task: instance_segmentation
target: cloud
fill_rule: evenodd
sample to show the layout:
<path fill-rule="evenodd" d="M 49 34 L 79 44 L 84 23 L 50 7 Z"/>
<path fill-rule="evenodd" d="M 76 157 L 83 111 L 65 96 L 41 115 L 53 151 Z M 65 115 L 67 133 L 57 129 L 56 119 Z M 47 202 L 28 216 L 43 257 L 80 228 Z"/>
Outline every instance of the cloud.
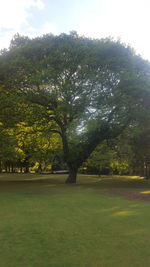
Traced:
<path fill-rule="evenodd" d="M 39 10 L 43 9 L 44 5 L 43 0 L 4 0 L 6 1 L 0 0 L 0 48 L 8 47 L 8 46 L 13 35 L 18 32 L 22 34 L 28 34 L 28 30 L 31 27 L 28 21 L 28 20 L 32 15 L 31 8 L 35 8 Z"/>
<path fill-rule="evenodd" d="M 43 9 L 45 7 L 44 3 L 40 0 L 38 0 L 35 2 L 35 6 L 39 9 Z"/>
<path fill-rule="evenodd" d="M 150 15 L 149 17 L 150 4 L 149 0 L 128 0 L 124 1 L 116 0 L 110 1 L 112 0 L 105 0 L 102 7 L 100 0 L 94 12 L 90 12 L 84 16 L 84 19 L 81 18 L 81 21 L 78 22 L 76 29 L 80 35 L 81 34 L 95 38 L 99 38 L 111 36 L 116 39 L 120 38 L 124 42 L 131 45 L 136 49 L 137 53 L 139 53 L 146 58 L 150 58 L 149 45 L 150 47 L 150 38 L 148 32 L 148 26 L 150 23 Z"/>
<path fill-rule="evenodd" d="M 22 24 L 26 23 L 27 19 L 31 16 L 30 9 L 30 8 L 34 7 L 38 9 L 40 9 L 44 8 L 44 5 L 42 1 L 40 0 L 17 0 L 9 1 L 11 0 L 6 0 L 1 3 L 0 16 L 0 27 L 8 28 L 19 29 L 21 28 Z"/>
<path fill-rule="evenodd" d="M 50 23 L 45 23 L 45 25 L 44 23 L 40 29 L 40 35 L 49 33 L 58 34 L 58 32 L 56 28 L 57 27 Z"/>

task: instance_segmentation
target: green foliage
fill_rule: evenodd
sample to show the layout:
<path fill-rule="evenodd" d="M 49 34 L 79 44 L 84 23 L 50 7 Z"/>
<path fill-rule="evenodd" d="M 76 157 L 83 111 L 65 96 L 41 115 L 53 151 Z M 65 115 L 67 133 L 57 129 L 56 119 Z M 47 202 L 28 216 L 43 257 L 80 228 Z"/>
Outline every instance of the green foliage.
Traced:
<path fill-rule="evenodd" d="M 111 149 L 110 149 L 106 142 L 104 142 L 99 145 L 98 146 L 91 154 L 87 161 L 83 164 L 83 167 L 86 171 L 87 172 L 102 174 L 111 173 L 113 169 L 112 166 L 112 161 L 113 163 L 116 155 L 116 152 Z"/>
<path fill-rule="evenodd" d="M 128 125 L 136 123 L 143 115 L 148 112 L 145 107 L 149 108 L 147 98 L 149 94 L 150 76 L 150 63 L 135 55 L 132 49 L 110 39 L 93 40 L 83 37 L 79 37 L 74 31 L 70 35 L 62 34 L 58 36 L 47 35 L 30 40 L 28 38 L 17 35 L 13 40 L 10 49 L 2 54 L 0 58 L 0 81 L 3 87 L 16 96 L 19 100 L 18 110 L 20 110 L 22 119 L 30 126 L 44 132 L 54 133 L 59 135 L 62 141 L 64 159 L 67 164 L 69 169 L 75 172 L 87 159 L 97 146 L 107 140 L 116 138 Z"/>

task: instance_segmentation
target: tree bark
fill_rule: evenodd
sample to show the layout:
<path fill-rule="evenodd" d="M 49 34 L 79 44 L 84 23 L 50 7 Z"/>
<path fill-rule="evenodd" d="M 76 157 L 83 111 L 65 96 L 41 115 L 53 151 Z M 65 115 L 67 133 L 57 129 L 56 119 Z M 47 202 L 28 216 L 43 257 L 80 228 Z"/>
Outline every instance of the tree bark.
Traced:
<path fill-rule="evenodd" d="M 77 171 L 77 169 L 73 168 L 69 168 L 69 172 L 68 179 L 67 177 L 66 183 L 76 183 Z"/>
<path fill-rule="evenodd" d="M 61 134 L 63 146 L 64 158 L 67 163 L 69 170 L 69 174 L 66 180 L 66 183 L 70 184 L 69 183 L 73 184 L 71 183 L 76 183 L 77 172 L 78 168 L 74 167 L 75 166 L 74 164 L 70 162 L 70 156 L 67 137 L 65 128 L 63 126 L 61 130 L 62 132 L 62 136 Z"/>
<path fill-rule="evenodd" d="M 150 179 L 150 162 L 147 162 L 146 164 L 145 177 L 146 179 Z"/>
<path fill-rule="evenodd" d="M 0 159 L 0 174 L 2 171 L 2 161 Z"/>
<path fill-rule="evenodd" d="M 11 167 L 11 172 L 14 173 L 14 167 L 12 162 Z"/>
<path fill-rule="evenodd" d="M 24 171 L 25 173 L 29 173 L 29 166 L 26 166 Z"/>

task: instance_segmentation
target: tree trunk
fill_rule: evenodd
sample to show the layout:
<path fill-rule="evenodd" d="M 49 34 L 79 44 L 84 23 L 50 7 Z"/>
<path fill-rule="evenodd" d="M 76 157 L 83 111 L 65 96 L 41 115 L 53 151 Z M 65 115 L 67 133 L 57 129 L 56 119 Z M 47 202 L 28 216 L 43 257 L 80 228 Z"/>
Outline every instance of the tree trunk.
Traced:
<path fill-rule="evenodd" d="M 11 166 L 11 172 L 14 173 L 14 167 L 12 163 Z"/>
<path fill-rule="evenodd" d="M 73 168 L 69 168 L 69 175 L 66 181 L 66 183 L 76 183 L 77 171 L 77 169 Z"/>
<path fill-rule="evenodd" d="M 9 163 L 8 167 L 8 171 L 10 174 L 11 170 L 11 167 Z"/>
<path fill-rule="evenodd" d="M 26 166 L 24 171 L 25 173 L 29 173 L 29 166 Z"/>
<path fill-rule="evenodd" d="M 66 128 L 65 130 L 63 126 L 62 128 L 62 133 L 61 137 L 62 137 L 63 146 L 64 158 L 67 163 L 67 164 L 69 168 L 69 174 L 66 180 L 66 183 L 76 183 L 77 172 L 78 168 L 77 167 L 73 167 L 73 164 L 69 162 L 70 153 L 69 152 L 68 142 L 66 132 Z"/>
<path fill-rule="evenodd" d="M 147 162 L 146 164 L 145 177 L 146 179 L 150 179 L 150 162 Z"/>
<path fill-rule="evenodd" d="M 0 161 L 0 174 L 2 171 L 2 161 Z"/>

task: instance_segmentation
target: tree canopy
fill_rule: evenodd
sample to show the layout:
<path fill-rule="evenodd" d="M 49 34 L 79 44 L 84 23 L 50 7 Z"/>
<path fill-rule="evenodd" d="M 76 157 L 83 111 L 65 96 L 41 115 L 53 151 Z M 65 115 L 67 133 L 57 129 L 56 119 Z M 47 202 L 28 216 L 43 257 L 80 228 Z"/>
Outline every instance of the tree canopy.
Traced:
<path fill-rule="evenodd" d="M 64 158 L 70 172 L 67 182 L 76 182 L 76 174 L 78 169 L 88 158 L 98 145 L 107 140 L 113 139 L 120 135 L 127 127 L 132 128 L 136 127 L 142 116 L 148 113 L 150 96 L 150 63 L 137 56 L 131 48 L 109 38 L 97 40 L 78 36 L 75 32 L 68 34 L 62 34 L 58 36 L 48 35 L 32 39 L 17 36 L 12 42 L 9 50 L 2 53 L 0 57 L 0 86 L 2 87 L 4 94 L 8 94 L 10 101 L 15 98 L 15 111 L 18 110 L 18 114 L 14 116 L 21 122 L 24 121 L 36 131 L 47 132 L 50 139 L 52 133 L 59 136 L 62 143 Z"/>

